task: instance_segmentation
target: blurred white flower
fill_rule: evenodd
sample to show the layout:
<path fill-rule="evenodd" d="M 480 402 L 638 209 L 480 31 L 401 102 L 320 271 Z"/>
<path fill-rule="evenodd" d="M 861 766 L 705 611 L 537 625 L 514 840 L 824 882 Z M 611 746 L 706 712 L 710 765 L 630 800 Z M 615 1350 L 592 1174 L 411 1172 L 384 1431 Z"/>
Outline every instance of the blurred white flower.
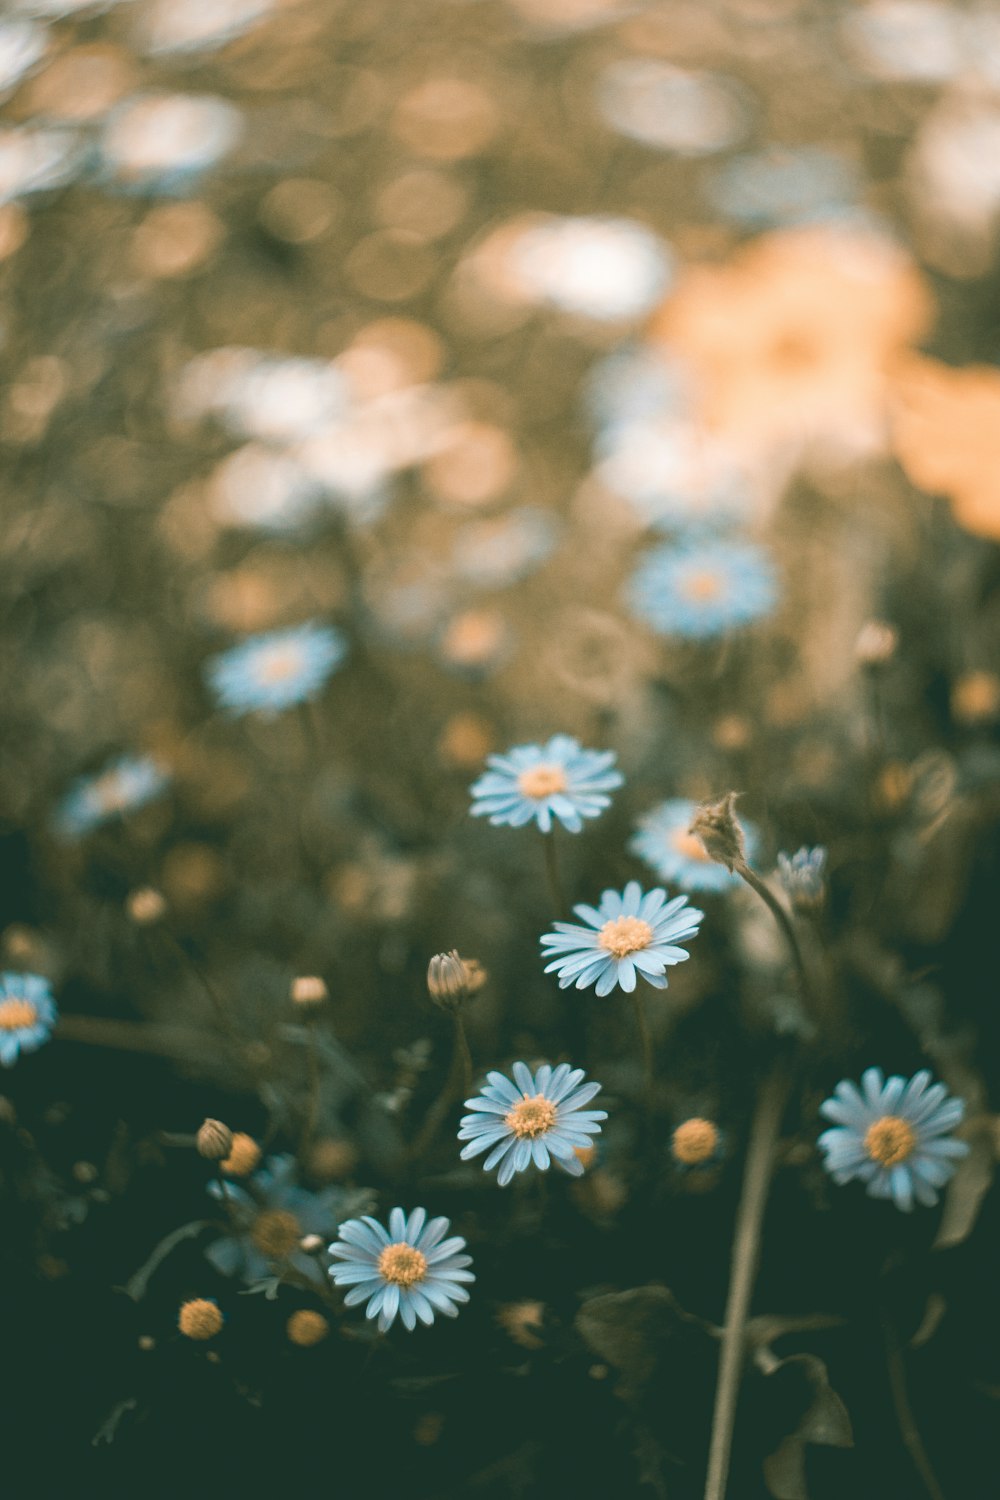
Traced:
<path fill-rule="evenodd" d="M 60 186 L 72 180 L 77 173 L 81 159 L 81 148 L 76 134 L 69 130 L 20 128 L 0 131 L 0 205 L 27 195 Z"/>
<path fill-rule="evenodd" d="M 957 95 L 944 97 L 925 119 L 907 161 L 905 176 L 908 198 L 922 251 L 931 264 L 949 274 L 965 277 L 986 274 L 992 262 L 1000 221 L 1000 105 L 972 97 Z"/>
<path fill-rule="evenodd" d="M 639 318 L 661 299 L 671 279 L 672 255 L 654 231 L 628 219 L 578 216 L 550 217 L 527 229 L 511 246 L 511 267 L 528 300 L 547 303 L 566 311 L 601 320 L 613 321 Z"/>
<path fill-rule="evenodd" d="M 635 58 L 616 61 L 603 70 L 598 81 L 598 103 L 601 114 L 616 130 L 644 144 L 688 156 L 703 156 L 732 146 L 744 138 L 748 128 L 748 110 L 745 92 L 734 80 L 708 73 L 687 72 L 652 58 Z"/>
<path fill-rule="evenodd" d="M 170 194 L 185 192 L 236 145 L 244 127 L 241 112 L 233 105 L 219 97 L 154 92 L 129 98 L 108 115 L 100 145 L 105 171 L 123 187 Z"/>
<path fill-rule="evenodd" d="M 140 18 L 138 32 L 140 46 L 148 53 L 156 54 L 190 52 L 217 47 L 246 32 L 273 11 L 275 0 L 153 0 Z"/>

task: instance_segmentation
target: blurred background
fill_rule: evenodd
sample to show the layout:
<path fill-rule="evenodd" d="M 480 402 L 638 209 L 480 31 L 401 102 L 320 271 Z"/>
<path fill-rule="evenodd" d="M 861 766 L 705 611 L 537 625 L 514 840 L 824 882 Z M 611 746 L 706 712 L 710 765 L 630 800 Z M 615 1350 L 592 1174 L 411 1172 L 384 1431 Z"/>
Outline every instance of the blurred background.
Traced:
<path fill-rule="evenodd" d="M 829 849 L 829 906 L 819 944 L 842 999 L 838 1027 L 809 1074 L 768 1232 L 760 1307 L 834 1322 L 780 1351 L 821 1354 L 853 1420 L 855 1448 L 809 1448 L 807 1472 L 767 1483 L 761 1463 L 810 1408 L 799 1365 L 747 1391 L 733 1490 L 743 1500 L 923 1496 L 872 1353 L 874 1271 L 902 1265 L 889 1298 L 904 1343 L 916 1334 L 912 1398 L 949 1500 L 989 1500 L 997 1397 L 994 1163 L 998 1023 L 987 935 L 996 905 L 1000 692 L 1000 6 L 893 0 L 7 0 L 0 16 L 0 453 L 3 469 L 0 803 L 2 968 L 49 978 L 62 1014 L 53 1043 L 1 1077 L 13 1495 L 250 1492 L 279 1481 L 423 1495 L 700 1494 L 715 1361 L 682 1320 L 650 1352 L 575 1323 L 581 1299 L 662 1281 L 696 1317 L 720 1322 L 754 1061 L 773 1035 L 799 1026 L 768 917 L 735 888 L 709 895 L 697 951 L 652 1003 L 660 1137 L 690 1114 L 718 1118 L 731 1147 L 714 1177 L 683 1177 L 643 1132 L 630 1013 L 587 996 L 571 1014 L 536 950 L 552 916 L 538 835 L 470 820 L 468 790 L 490 754 L 563 732 L 616 754 L 627 783 L 599 822 L 558 844 L 572 900 L 663 875 L 627 847 L 635 822 L 661 802 L 740 791 L 764 873 L 803 843 Z M 289 1343 L 284 1320 L 308 1295 L 245 1296 L 184 1240 L 139 1300 L 118 1293 L 164 1235 L 206 1213 L 206 1162 L 169 1144 L 209 1114 L 293 1156 L 308 1187 L 451 1214 L 477 1260 L 478 1291 L 457 1325 L 377 1346 L 346 1324 L 315 1350 Z M 578 1185 L 554 1184 L 550 1219 L 459 1163 L 450 1127 L 415 1166 L 406 1152 L 447 1075 L 451 1026 L 426 999 L 427 959 L 455 946 L 489 970 L 467 1020 L 476 1073 L 521 1057 L 585 1062 L 612 1101 L 602 1158 Z M 905 1074 L 927 1064 L 967 1100 L 981 1143 L 943 1230 L 830 1188 L 812 1149 L 822 1094 L 872 1062 Z M 227 1351 L 199 1359 L 175 1332 L 178 1301 L 204 1294 L 225 1307 Z M 308 1036 L 288 997 L 295 976 L 323 976 L 330 1003 Z M 300 1118 L 314 1056 L 322 1063 L 315 1118 Z"/>

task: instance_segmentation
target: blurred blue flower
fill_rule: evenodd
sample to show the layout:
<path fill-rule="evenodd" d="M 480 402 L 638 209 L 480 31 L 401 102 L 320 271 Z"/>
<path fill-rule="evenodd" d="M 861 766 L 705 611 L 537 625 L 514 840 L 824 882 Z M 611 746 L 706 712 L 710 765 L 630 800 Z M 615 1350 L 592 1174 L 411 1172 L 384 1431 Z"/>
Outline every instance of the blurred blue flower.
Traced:
<path fill-rule="evenodd" d="M 751 543 L 691 540 L 685 543 L 656 547 L 643 555 L 627 587 L 627 601 L 633 613 L 658 633 L 699 639 L 715 636 L 734 626 L 747 624 L 770 613 L 777 602 L 777 586 L 773 564 L 767 551 Z"/>
<path fill-rule="evenodd" d="M 616 753 L 583 749 L 575 738 L 557 734 L 544 745 L 532 744 L 514 747 L 504 754 L 487 756 L 488 769 L 470 789 L 473 800 L 472 816 L 488 816 L 491 824 L 521 826 L 534 819 L 544 834 L 549 832 L 555 816 L 569 832 L 580 832 L 585 818 L 597 817 L 611 802 L 608 793 L 623 785 L 623 776 L 614 768 Z"/>
<path fill-rule="evenodd" d="M 825 897 L 826 881 L 827 850 L 822 845 L 810 848 L 804 846 L 791 856 L 781 852 L 777 856 L 779 875 L 782 886 L 794 906 L 803 910 L 815 909 L 821 905 Z"/>
<path fill-rule="evenodd" d="M 857 172 L 845 158 L 817 147 L 773 147 L 733 158 L 707 179 L 707 194 L 714 208 L 723 216 L 752 227 L 802 224 L 850 214 L 857 202 L 860 186 Z"/>
<path fill-rule="evenodd" d="M 922 1069 L 908 1081 L 897 1075 L 884 1081 L 881 1069 L 870 1067 L 862 1076 L 860 1092 L 854 1083 L 842 1080 L 820 1107 L 820 1113 L 837 1124 L 819 1137 L 818 1143 L 825 1156 L 824 1166 L 839 1186 L 856 1178 L 866 1183 L 868 1196 L 892 1199 L 899 1209 L 910 1212 L 915 1200 L 926 1207 L 935 1205 L 939 1189 L 953 1176 L 956 1161 L 968 1153 L 969 1145 L 948 1135 L 964 1119 L 965 1107 L 963 1100 L 949 1096 L 944 1084 L 931 1084 L 931 1072 Z"/>
<path fill-rule="evenodd" d="M 39 975 L 28 973 L 2 972 L 0 976 L 0 1066 L 12 1067 L 21 1053 L 35 1051 L 49 1039 L 58 1017 L 57 1007 L 48 981 Z"/>
<path fill-rule="evenodd" d="M 301 626 L 256 635 L 208 661 L 205 672 L 221 706 L 233 715 L 256 711 L 274 713 L 314 698 L 345 657 L 347 649 L 343 635 L 333 627 L 312 622 Z"/>
<path fill-rule="evenodd" d="M 140 808 L 158 796 L 168 786 L 169 776 L 152 758 L 124 755 L 112 762 L 99 775 L 81 778 L 74 783 L 56 811 L 55 820 L 56 832 L 67 838 L 82 836 L 112 818 Z"/>
<path fill-rule="evenodd" d="M 224 1276 L 240 1276 L 248 1283 L 258 1282 L 288 1266 L 315 1284 L 322 1286 L 323 1270 L 314 1255 L 300 1249 L 302 1238 L 312 1234 L 329 1240 L 344 1215 L 355 1211 L 360 1204 L 357 1195 L 335 1185 L 314 1193 L 298 1185 L 296 1160 L 289 1153 L 269 1158 L 264 1167 L 254 1174 L 245 1188 L 231 1182 L 209 1181 L 208 1191 L 216 1200 L 225 1200 L 233 1231 L 213 1242 L 205 1251 L 207 1260 Z"/>
<path fill-rule="evenodd" d="M 709 856 L 700 839 L 688 830 L 699 805 L 690 799 L 667 799 L 646 813 L 639 821 L 636 831 L 628 842 L 628 849 L 648 864 L 662 880 L 675 883 L 688 891 L 715 892 L 726 890 L 740 883 L 739 878 Z M 741 822 L 745 834 L 748 859 L 752 862 L 759 843 L 759 835 L 755 827 Z"/>
<path fill-rule="evenodd" d="M 596 993 L 603 997 L 617 985 L 627 992 L 635 991 L 637 973 L 656 989 L 667 988 L 666 968 L 689 958 L 688 952 L 676 944 L 697 934 L 704 913 L 688 906 L 684 895 L 667 902 L 667 892 L 660 887 L 644 895 L 638 882 L 630 881 L 622 892 L 604 891 L 598 908 L 578 904 L 573 909 L 586 925 L 555 922 L 555 931 L 540 938 L 544 957 L 551 959 L 544 972 L 558 972 L 560 987 L 582 989 L 596 983 Z"/>
<path fill-rule="evenodd" d="M 545 1172 L 553 1160 L 573 1177 L 582 1175 L 584 1168 L 576 1152 L 592 1147 L 591 1136 L 599 1134 L 606 1111 L 583 1109 L 600 1090 L 599 1083 L 584 1083 L 584 1072 L 564 1063 L 553 1069 L 548 1063 L 539 1067 L 534 1075 L 523 1061 L 513 1063 L 514 1082 L 498 1072 L 489 1072 L 482 1094 L 464 1102 L 474 1112 L 461 1119 L 458 1138 L 467 1142 L 460 1154 L 465 1161 L 487 1151 L 491 1152 L 483 1164 L 487 1172 L 499 1164 L 498 1183 L 501 1188 L 532 1164 Z"/>
<path fill-rule="evenodd" d="M 337 1261 L 328 1271 L 336 1286 L 350 1286 L 344 1300 L 347 1307 L 367 1302 L 366 1317 L 377 1318 L 380 1331 L 387 1332 L 398 1314 L 409 1331 L 414 1329 L 417 1319 L 429 1326 L 438 1312 L 449 1317 L 458 1316 L 457 1304 L 470 1300 L 465 1284 L 475 1280 L 463 1237 L 445 1238 L 451 1222 L 443 1216 L 427 1221 L 426 1209 L 417 1208 L 408 1216 L 398 1206 L 390 1212 L 388 1231 L 371 1216 L 353 1219 L 341 1225 L 337 1242 L 328 1247 Z"/>

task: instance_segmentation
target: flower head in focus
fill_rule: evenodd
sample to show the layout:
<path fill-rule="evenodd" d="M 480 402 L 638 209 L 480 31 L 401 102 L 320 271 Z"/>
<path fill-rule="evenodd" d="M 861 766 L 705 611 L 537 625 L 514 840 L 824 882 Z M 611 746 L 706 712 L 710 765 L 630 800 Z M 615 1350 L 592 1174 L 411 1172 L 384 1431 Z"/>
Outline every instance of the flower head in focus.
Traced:
<path fill-rule="evenodd" d="M 627 601 L 632 613 L 659 634 L 699 639 L 712 637 L 770 614 L 777 601 L 777 584 L 772 559 L 764 549 L 748 542 L 714 541 L 690 541 L 655 547 L 643 555 L 627 586 Z"/>
<path fill-rule="evenodd" d="M 205 1252 L 208 1260 L 224 1276 L 240 1275 L 247 1283 L 261 1281 L 276 1270 L 288 1264 L 311 1282 L 322 1285 L 322 1272 L 314 1257 L 301 1248 L 301 1241 L 309 1235 L 332 1236 L 342 1216 L 357 1206 L 357 1200 L 338 1186 L 312 1193 L 298 1185 L 295 1159 L 288 1154 L 269 1158 L 265 1166 L 251 1178 L 251 1192 L 231 1182 L 210 1181 L 207 1191 L 218 1200 L 225 1200 L 233 1231 L 210 1244 Z"/>
<path fill-rule="evenodd" d="M 689 799 L 676 798 L 667 800 L 643 815 L 628 845 L 629 850 L 647 863 L 662 880 L 674 883 L 688 891 L 717 892 L 729 889 L 740 882 L 738 878 L 712 859 L 701 840 L 689 830 L 698 805 Z M 752 861 L 759 839 L 757 831 L 752 825 L 742 824 L 748 856 Z"/>
<path fill-rule="evenodd" d="M 615 768 L 615 752 L 583 749 L 575 738 L 557 734 L 544 745 L 531 744 L 515 747 L 503 754 L 487 757 L 488 769 L 471 788 L 473 816 L 488 816 L 491 824 L 521 826 L 534 819 L 542 832 L 549 833 L 554 817 L 573 834 L 581 831 L 584 818 L 596 817 L 611 803 L 609 794 L 623 784 L 623 776 Z"/>
<path fill-rule="evenodd" d="M 498 1072 L 490 1072 L 481 1094 L 464 1102 L 473 1113 L 462 1117 L 458 1138 L 467 1142 L 460 1154 L 464 1161 L 489 1150 L 483 1169 L 488 1170 L 499 1165 L 498 1184 L 502 1187 L 531 1164 L 545 1172 L 553 1160 L 573 1176 L 583 1175 L 584 1166 L 576 1152 L 591 1146 L 590 1136 L 600 1133 L 600 1122 L 608 1117 L 605 1111 L 583 1109 L 602 1088 L 599 1083 L 585 1083 L 583 1070 L 562 1063 L 554 1069 L 547 1063 L 538 1068 L 534 1075 L 523 1061 L 513 1064 L 513 1081 Z"/>
<path fill-rule="evenodd" d="M 865 1182 L 868 1196 L 892 1199 L 898 1209 L 909 1212 L 916 1201 L 929 1207 L 937 1203 L 938 1191 L 953 1175 L 957 1160 L 968 1153 L 969 1146 L 949 1134 L 964 1118 L 964 1101 L 949 1095 L 944 1084 L 932 1084 L 930 1071 L 921 1070 L 908 1081 L 897 1075 L 885 1081 L 881 1069 L 872 1066 L 863 1073 L 860 1087 L 843 1079 L 820 1107 L 820 1113 L 836 1124 L 818 1137 L 826 1170 L 840 1186 L 856 1178 Z"/>
<path fill-rule="evenodd" d="M 579 990 L 595 984 L 598 996 L 607 995 L 616 985 L 631 993 L 636 987 L 637 973 L 656 989 L 667 988 L 666 968 L 689 958 L 689 953 L 676 944 L 697 934 L 704 913 L 688 906 L 686 895 L 667 901 L 667 892 L 659 887 L 644 895 L 638 882 L 631 881 L 621 893 L 610 890 L 603 892 L 599 906 L 577 905 L 573 909 L 586 925 L 555 922 L 555 931 L 540 938 L 544 957 L 550 959 L 544 972 L 558 972 L 560 989 L 574 985 Z"/>
<path fill-rule="evenodd" d="M 333 627 L 312 622 L 297 627 L 258 634 L 208 661 L 205 672 L 222 708 L 235 716 L 254 711 L 272 714 L 314 698 L 344 659 L 347 648 L 343 636 Z"/>
<path fill-rule="evenodd" d="M 791 856 L 779 852 L 777 857 L 780 881 L 793 906 L 800 910 L 815 910 L 822 905 L 826 891 L 827 850 L 822 845 L 810 848 L 804 846 Z"/>
<path fill-rule="evenodd" d="M 0 1066 L 12 1067 L 20 1054 L 35 1051 L 49 1039 L 59 1014 L 48 981 L 41 976 L 29 973 L 2 972 L 0 976 Z"/>
<path fill-rule="evenodd" d="M 370 1215 L 341 1224 L 338 1240 L 329 1247 L 335 1262 L 328 1271 L 336 1286 L 349 1288 L 344 1299 L 347 1307 L 367 1302 L 366 1317 L 377 1318 L 380 1331 L 387 1332 L 398 1314 L 408 1331 L 415 1329 L 417 1319 L 429 1327 L 438 1312 L 449 1317 L 457 1316 L 457 1304 L 470 1300 L 465 1284 L 475 1280 L 463 1237 L 445 1238 L 451 1222 L 442 1216 L 428 1221 L 425 1208 L 417 1208 L 408 1216 L 397 1206 L 389 1215 L 388 1231 Z"/>
<path fill-rule="evenodd" d="M 160 794 L 168 784 L 168 775 L 151 757 L 126 756 L 114 760 L 101 774 L 81 778 L 73 784 L 56 811 L 55 822 L 56 831 L 64 838 L 81 837 L 112 818 L 141 808 Z"/>

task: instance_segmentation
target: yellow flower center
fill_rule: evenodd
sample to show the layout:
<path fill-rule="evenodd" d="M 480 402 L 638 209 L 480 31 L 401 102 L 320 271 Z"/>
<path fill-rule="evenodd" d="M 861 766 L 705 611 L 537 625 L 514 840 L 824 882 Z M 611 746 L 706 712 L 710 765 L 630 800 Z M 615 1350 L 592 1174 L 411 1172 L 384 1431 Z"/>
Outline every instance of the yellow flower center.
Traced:
<path fill-rule="evenodd" d="M 911 1125 L 900 1117 L 886 1116 L 872 1124 L 866 1133 L 864 1143 L 870 1157 L 884 1167 L 891 1167 L 905 1161 L 912 1153 L 916 1144 L 916 1135 Z"/>
<path fill-rule="evenodd" d="M 428 1269 L 427 1259 L 420 1251 L 404 1242 L 398 1242 L 385 1247 L 379 1256 L 378 1265 L 379 1272 L 386 1282 L 405 1288 L 411 1287 L 425 1279 Z"/>
<path fill-rule="evenodd" d="M 301 1226 L 293 1214 L 284 1210 L 265 1210 L 256 1218 L 250 1233 L 250 1237 L 255 1247 L 267 1258 L 276 1260 L 286 1258 L 297 1246 L 302 1236 Z"/>
<path fill-rule="evenodd" d="M 681 582 L 680 591 L 689 599 L 700 602 L 716 598 L 723 590 L 723 581 L 718 573 L 707 570 L 698 570 L 687 574 Z"/>
<path fill-rule="evenodd" d="M 623 958 L 634 952 L 642 950 L 648 947 L 653 938 L 653 930 L 649 923 L 636 917 L 622 916 L 605 923 L 598 936 L 599 946 L 618 958 Z"/>
<path fill-rule="evenodd" d="M 125 786 L 120 775 L 114 772 L 109 772 L 102 776 L 91 785 L 89 796 L 95 804 L 104 814 L 124 810 L 126 802 Z"/>
<path fill-rule="evenodd" d="M 258 663 L 258 674 L 261 681 L 268 684 L 284 681 L 291 677 L 301 668 L 301 653 L 296 649 L 288 646 L 274 649 L 266 654 Z"/>
<path fill-rule="evenodd" d="M 670 834 L 668 840 L 677 852 L 689 860 L 703 862 L 709 860 L 709 856 L 702 841 L 695 835 L 684 829 L 678 829 Z"/>
<path fill-rule="evenodd" d="M 7 1031 L 14 1031 L 33 1026 L 37 1019 L 37 1009 L 34 1004 L 24 998 L 10 998 L 0 1002 L 0 1030 Z"/>
<path fill-rule="evenodd" d="M 717 1128 L 712 1122 L 695 1116 L 681 1124 L 673 1133 L 671 1147 L 674 1158 L 683 1165 L 699 1165 L 710 1159 L 717 1149 L 719 1137 Z"/>
<path fill-rule="evenodd" d="M 554 1126 L 557 1116 L 556 1106 L 552 1101 L 540 1095 L 520 1099 L 505 1116 L 505 1122 L 515 1136 L 521 1139 L 534 1139 L 544 1134 Z"/>
<path fill-rule="evenodd" d="M 565 790 L 567 785 L 564 769 L 557 765 L 538 765 L 521 772 L 517 779 L 518 788 L 524 796 L 536 800 L 540 800 Z"/>

